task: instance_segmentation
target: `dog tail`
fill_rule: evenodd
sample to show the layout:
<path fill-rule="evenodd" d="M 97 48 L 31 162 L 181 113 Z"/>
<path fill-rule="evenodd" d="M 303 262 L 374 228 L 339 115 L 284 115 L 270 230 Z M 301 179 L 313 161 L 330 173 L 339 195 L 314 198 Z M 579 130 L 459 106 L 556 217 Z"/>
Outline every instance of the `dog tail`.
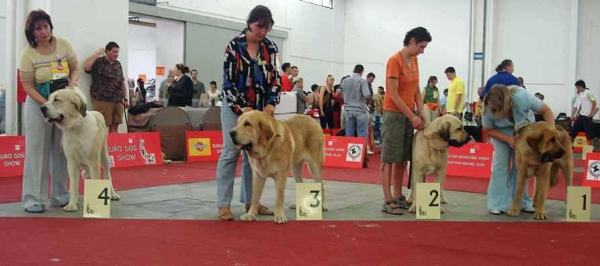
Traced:
<path fill-rule="evenodd" d="M 558 183 L 558 175 L 559 167 L 557 164 L 553 164 L 551 168 L 550 175 L 550 186 L 553 187 L 557 185 Z"/>

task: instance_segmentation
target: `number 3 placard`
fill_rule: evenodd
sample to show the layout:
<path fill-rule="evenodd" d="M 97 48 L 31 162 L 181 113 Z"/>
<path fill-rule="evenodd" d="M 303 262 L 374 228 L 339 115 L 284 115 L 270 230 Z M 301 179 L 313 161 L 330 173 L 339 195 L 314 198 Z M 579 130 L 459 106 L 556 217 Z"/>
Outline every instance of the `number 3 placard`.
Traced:
<path fill-rule="evenodd" d="M 85 179 L 84 190 L 84 196 L 83 217 L 90 218 L 110 218 L 110 208 L 111 200 L 109 190 L 110 192 L 110 180 L 100 179 L 92 180 L 94 179 Z"/>
<path fill-rule="evenodd" d="M 440 194 L 440 183 L 416 183 L 416 219 L 422 219 L 437 220 L 441 219 Z"/>
<path fill-rule="evenodd" d="M 566 220 L 569 222 L 590 222 L 591 194 L 591 187 L 573 186 L 567 187 L 567 197 Z"/>
<path fill-rule="evenodd" d="M 296 220 L 322 220 L 322 202 L 321 183 L 296 183 Z"/>

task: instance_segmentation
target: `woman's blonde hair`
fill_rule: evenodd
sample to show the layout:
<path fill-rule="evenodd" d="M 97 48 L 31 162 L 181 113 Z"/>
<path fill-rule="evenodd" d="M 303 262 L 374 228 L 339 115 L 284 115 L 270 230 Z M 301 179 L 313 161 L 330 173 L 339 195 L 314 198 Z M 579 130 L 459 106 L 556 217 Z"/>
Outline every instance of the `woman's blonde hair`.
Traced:
<path fill-rule="evenodd" d="M 504 85 L 500 84 L 494 84 L 491 88 L 486 95 L 483 101 L 483 113 L 486 114 L 489 107 L 492 114 L 495 118 L 509 118 L 514 104 L 511 97 L 514 92 L 516 88 L 515 86 L 508 87 Z"/>

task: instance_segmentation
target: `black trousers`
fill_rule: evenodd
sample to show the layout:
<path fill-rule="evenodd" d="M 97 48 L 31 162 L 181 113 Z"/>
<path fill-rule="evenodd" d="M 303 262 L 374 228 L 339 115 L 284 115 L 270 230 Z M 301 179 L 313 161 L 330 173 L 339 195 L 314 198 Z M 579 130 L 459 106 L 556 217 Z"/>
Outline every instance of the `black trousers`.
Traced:
<path fill-rule="evenodd" d="M 583 131 L 586 135 L 586 137 L 589 141 L 590 135 L 590 130 L 592 118 L 590 117 L 579 115 L 577 119 L 573 124 L 571 128 L 570 134 L 573 139 L 576 138 L 579 133 Z"/>

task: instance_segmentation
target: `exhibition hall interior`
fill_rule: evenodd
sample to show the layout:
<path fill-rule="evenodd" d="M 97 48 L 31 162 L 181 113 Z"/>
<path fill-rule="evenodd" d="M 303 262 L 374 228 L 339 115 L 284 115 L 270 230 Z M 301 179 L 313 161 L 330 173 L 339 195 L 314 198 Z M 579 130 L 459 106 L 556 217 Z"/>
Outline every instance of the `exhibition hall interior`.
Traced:
<path fill-rule="evenodd" d="M 595 239 L 600 236 L 600 106 L 596 100 L 600 95 L 600 1 L 591 0 L 143 0 L 0 0 L 0 226 L 3 230 L 0 258 L 4 265 L 426 265 L 594 265 Z"/>

